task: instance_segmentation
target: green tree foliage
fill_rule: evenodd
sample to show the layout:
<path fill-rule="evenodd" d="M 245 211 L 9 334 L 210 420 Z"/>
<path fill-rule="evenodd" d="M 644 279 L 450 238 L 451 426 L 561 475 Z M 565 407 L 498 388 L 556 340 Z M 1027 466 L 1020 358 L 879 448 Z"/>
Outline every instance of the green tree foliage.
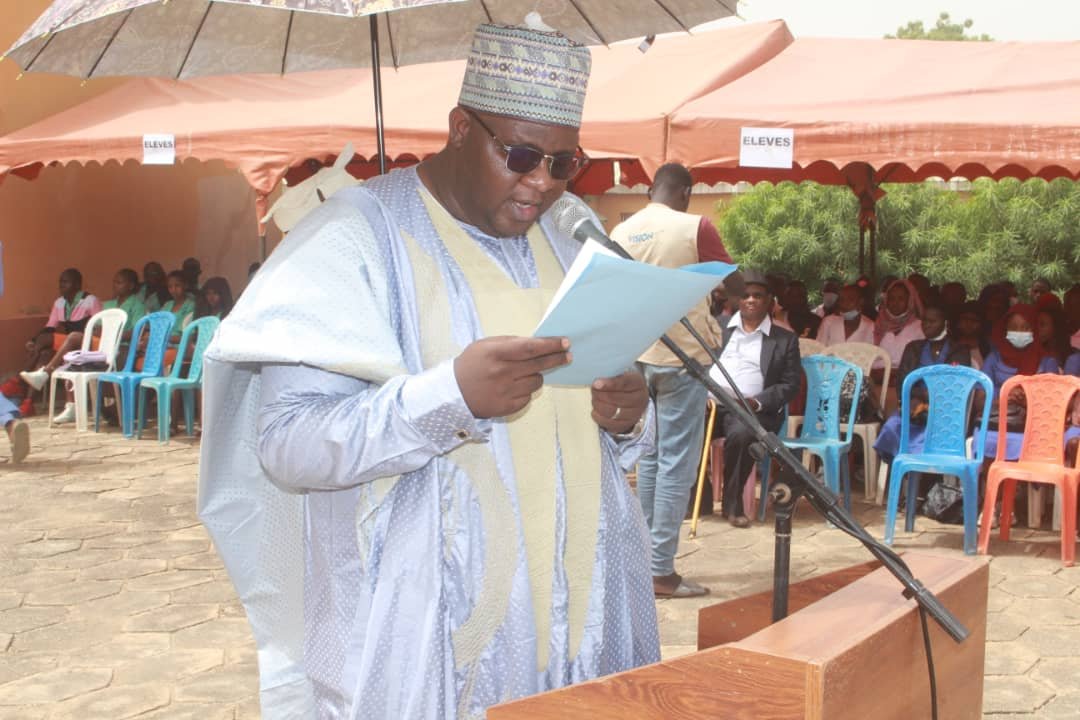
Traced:
<path fill-rule="evenodd" d="M 884 185 L 887 194 L 878 204 L 878 275 L 923 273 L 935 284 L 959 280 L 973 295 L 986 284 L 1009 279 L 1023 289 L 1037 277 L 1047 277 L 1057 288 L 1066 287 L 1080 279 L 1080 184 L 1062 178 L 1051 182 L 983 179 L 974 182 L 970 194 L 947 191 L 930 184 Z M 721 210 L 720 224 L 725 243 L 738 263 L 766 271 L 782 271 L 816 289 L 824 278 L 835 275 L 850 280 L 858 275 L 858 208 L 855 196 L 845 187 L 784 183 L 776 186 L 762 183 Z"/>
<path fill-rule="evenodd" d="M 965 34 L 973 25 L 973 20 L 967 19 L 962 22 L 952 22 L 949 13 L 941 12 L 934 27 L 927 30 L 921 20 L 911 21 L 898 29 L 895 35 L 884 35 L 888 39 L 916 39 L 954 41 L 991 41 L 991 37 L 985 33 L 976 35 Z"/>

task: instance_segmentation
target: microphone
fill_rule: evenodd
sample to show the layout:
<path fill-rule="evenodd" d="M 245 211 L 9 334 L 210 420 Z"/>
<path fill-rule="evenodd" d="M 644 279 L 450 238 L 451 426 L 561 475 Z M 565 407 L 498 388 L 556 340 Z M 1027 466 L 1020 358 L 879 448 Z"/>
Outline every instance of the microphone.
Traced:
<path fill-rule="evenodd" d="M 624 259 L 636 261 L 622 246 L 610 239 L 604 231 L 594 222 L 592 214 L 584 204 L 569 193 L 565 193 L 552 206 L 551 211 L 556 228 L 561 232 L 573 238 L 581 244 L 590 239 L 600 244 Z"/>

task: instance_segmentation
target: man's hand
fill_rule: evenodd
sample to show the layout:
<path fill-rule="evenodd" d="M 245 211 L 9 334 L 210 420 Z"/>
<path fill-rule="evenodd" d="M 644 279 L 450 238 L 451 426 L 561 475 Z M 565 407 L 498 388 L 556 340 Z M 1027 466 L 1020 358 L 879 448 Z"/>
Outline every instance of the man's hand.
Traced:
<path fill-rule="evenodd" d="M 471 344 L 454 360 L 454 373 L 462 395 L 471 413 L 477 418 L 489 418 L 509 416 L 526 407 L 532 395 L 543 386 L 543 371 L 570 363 L 569 340 L 565 338 L 539 338 L 502 336 L 482 339 Z"/>
<path fill-rule="evenodd" d="M 626 433 L 633 429 L 647 408 L 649 397 L 644 378 L 639 372 L 631 370 L 615 377 L 596 380 L 592 386 L 592 417 L 600 427 L 612 433 Z"/>

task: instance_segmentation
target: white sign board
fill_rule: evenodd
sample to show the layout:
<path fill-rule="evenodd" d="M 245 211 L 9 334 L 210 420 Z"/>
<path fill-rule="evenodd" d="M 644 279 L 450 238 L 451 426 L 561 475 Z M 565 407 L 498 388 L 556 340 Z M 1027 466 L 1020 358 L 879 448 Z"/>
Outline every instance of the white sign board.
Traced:
<path fill-rule="evenodd" d="M 744 127 L 741 128 L 739 165 L 743 167 L 756 167 L 789 169 L 793 166 L 794 129 Z"/>
<path fill-rule="evenodd" d="M 143 134 L 143 165 L 171 165 L 175 163 L 175 136 L 171 134 Z"/>

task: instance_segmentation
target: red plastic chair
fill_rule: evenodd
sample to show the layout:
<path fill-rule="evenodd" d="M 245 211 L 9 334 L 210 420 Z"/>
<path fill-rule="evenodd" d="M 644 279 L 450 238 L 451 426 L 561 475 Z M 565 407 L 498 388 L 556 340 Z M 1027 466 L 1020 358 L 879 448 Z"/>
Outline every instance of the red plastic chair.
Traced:
<path fill-rule="evenodd" d="M 1015 376 L 1004 383 L 1000 392 L 999 407 L 1000 420 L 996 458 L 989 468 L 982 522 L 979 531 L 978 554 L 987 554 L 993 513 L 999 489 L 1003 489 L 1000 521 L 1000 539 L 1008 541 L 1017 481 L 1055 485 L 1060 490 L 1062 498 L 1061 546 L 1063 565 L 1074 565 L 1077 510 L 1077 489 L 1080 482 L 1080 469 L 1066 468 L 1064 464 L 1064 426 L 1067 412 L 1074 394 L 1080 391 L 1080 378 L 1051 374 L 1041 374 L 1030 376 Z M 1005 461 L 1007 404 L 1011 391 L 1018 387 L 1023 390 L 1027 405 L 1025 429 L 1019 461 Z"/>

